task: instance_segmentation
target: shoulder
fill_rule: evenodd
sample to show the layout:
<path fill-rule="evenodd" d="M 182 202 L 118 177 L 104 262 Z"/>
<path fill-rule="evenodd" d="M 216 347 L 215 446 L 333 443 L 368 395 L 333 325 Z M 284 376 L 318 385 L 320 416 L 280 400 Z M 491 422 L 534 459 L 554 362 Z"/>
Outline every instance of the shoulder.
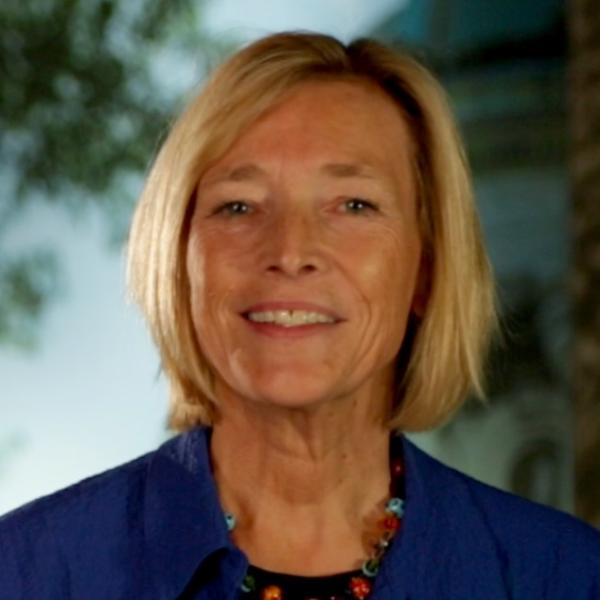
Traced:
<path fill-rule="evenodd" d="M 148 454 L 135 460 L 92 477 L 52 494 L 29 503 L 0 517 L 0 587 L 12 598 L 38 597 L 43 598 L 70 597 L 73 584 L 71 573 L 75 569 L 89 573 L 88 581 L 91 586 L 97 584 L 99 579 L 111 572 L 111 563 L 127 556 L 132 550 L 136 536 L 142 530 L 140 513 L 136 508 L 142 497 L 148 465 L 152 455 Z"/>
<path fill-rule="evenodd" d="M 0 518 L 0 596 L 15 599 L 111 598 L 116 597 L 139 598 L 156 596 L 156 585 L 176 585 L 210 540 L 216 539 L 225 529 L 209 469 L 206 431 L 196 430 L 168 440 L 157 450 L 16 509 Z M 200 526 L 203 535 L 196 535 Z M 155 575 L 160 571 L 163 581 Z"/>
<path fill-rule="evenodd" d="M 21 531 L 28 528 L 39 529 L 43 524 L 59 526 L 63 523 L 73 524 L 84 515 L 89 519 L 90 511 L 98 510 L 107 516 L 118 512 L 129 496 L 142 486 L 148 463 L 154 453 L 150 453 L 124 464 L 87 478 L 58 491 L 30 502 L 0 517 L 0 536 L 15 528 Z"/>
<path fill-rule="evenodd" d="M 406 441 L 407 460 L 417 472 L 419 493 L 429 497 L 431 510 L 435 513 L 441 535 L 451 536 L 457 552 L 463 551 L 465 556 L 479 552 L 493 556 L 513 589 L 526 589 L 533 594 L 533 586 L 538 585 L 547 588 L 573 589 L 600 586 L 600 532 L 571 515 L 527 500 L 485 484 L 441 463 Z M 446 525 L 443 529 L 439 527 L 441 521 Z"/>
<path fill-rule="evenodd" d="M 170 472 L 181 478 L 181 473 L 196 474 L 200 468 L 206 469 L 206 465 L 199 466 L 205 455 L 206 440 L 204 431 L 198 430 L 179 435 L 166 441 L 156 450 L 145 454 L 135 459 L 85 479 L 58 491 L 30 502 L 0 517 L 0 541 L 11 529 L 39 529 L 44 522 L 49 527 L 58 527 L 63 524 L 76 525 L 81 519 L 89 528 L 89 522 L 98 518 L 104 522 L 121 518 L 132 519 L 134 515 L 133 507 L 142 503 L 148 477 L 165 467 Z M 159 480 L 154 483 L 165 483 Z"/>
<path fill-rule="evenodd" d="M 553 532 L 561 538 L 572 532 L 595 545 L 600 543 L 600 533 L 578 519 L 568 514 L 541 504 L 531 501 L 481 482 L 435 459 L 408 442 L 412 456 L 422 475 L 435 482 L 433 495 L 442 507 L 460 498 L 461 505 L 453 507 L 457 510 L 466 509 L 485 516 L 490 527 L 497 529 L 499 535 L 509 536 L 514 532 L 530 532 L 526 539 L 531 539 L 536 534 L 547 536 Z"/>

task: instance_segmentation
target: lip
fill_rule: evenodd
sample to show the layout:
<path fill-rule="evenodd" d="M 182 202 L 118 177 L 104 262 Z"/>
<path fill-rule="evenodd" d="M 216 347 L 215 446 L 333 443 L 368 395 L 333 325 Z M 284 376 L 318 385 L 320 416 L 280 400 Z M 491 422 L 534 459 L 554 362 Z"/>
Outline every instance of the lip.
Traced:
<path fill-rule="evenodd" d="M 244 309 L 240 314 L 245 317 L 252 312 L 262 312 L 282 310 L 286 310 L 290 311 L 297 310 L 301 310 L 309 312 L 315 312 L 326 315 L 331 318 L 337 323 L 345 320 L 338 314 L 331 309 L 321 305 L 305 301 L 285 300 L 279 301 L 267 301 L 254 304 Z"/>
<path fill-rule="evenodd" d="M 321 305 L 310 302 L 290 300 L 280 301 L 269 301 L 257 303 L 248 307 L 240 313 L 245 323 L 258 333 L 269 337 L 287 339 L 294 339 L 323 333 L 335 330 L 339 324 L 345 321 L 340 315 L 328 308 Z M 320 323 L 310 324 L 294 327 L 285 327 L 271 323 L 261 323 L 252 321 L 246 317 L 251 312 L 258 312 L 275 311 L 278 310 L 301 310 L 320 313 L 330 317 L 335 321 L 332 323 Z"/>

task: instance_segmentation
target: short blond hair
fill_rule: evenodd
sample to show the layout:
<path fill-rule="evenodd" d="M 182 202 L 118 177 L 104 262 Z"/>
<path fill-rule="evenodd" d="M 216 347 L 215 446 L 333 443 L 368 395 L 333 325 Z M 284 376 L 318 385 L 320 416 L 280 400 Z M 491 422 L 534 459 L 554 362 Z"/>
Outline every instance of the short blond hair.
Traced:
<path fill-rule="evenodd" d="M 445 93 L 430 72 L 406 53 L 395 51 L 375 41 L 364 39 L 345 45 L 331 36 L 312 33 L 280 33 L 258 40 L 239 51 L 220 66 L 174 124 L 151 169 L 133 219 L 128 250 L 128 282 L 133 297 L 142 309 L 160 353 L 163 367 L 170 384 L 170 427 L 180 431 L 215 421 L 217 401 L 213 393 L 213 373 L 197 342 L 191 316 L 190 287 L 185 266 L 193 196 L 198 182 L 210 164 L 219 159 L 250 124 L 276 105 L 292 87 L 309 80 L 365 80 L 381 88 L 403 112 L 415 143 L 414 170 L 418 187 L 421 235 L 429 277 L 428 303 L 421 318 L 412 317 L 398 360 L 394 408 L 389 428 L 411 431 L 425 430 L 443 422 L 459 407 L 471 391 L 481 395 L 483 363 L 495 319 L 493 280 L 475 209 L 467 163 Z"/>

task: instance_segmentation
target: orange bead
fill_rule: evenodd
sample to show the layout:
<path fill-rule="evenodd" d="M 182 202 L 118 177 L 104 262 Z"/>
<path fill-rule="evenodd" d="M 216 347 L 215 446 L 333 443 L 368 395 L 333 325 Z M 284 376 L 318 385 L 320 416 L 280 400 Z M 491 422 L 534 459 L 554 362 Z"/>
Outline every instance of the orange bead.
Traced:
<path fill-rule="evenodd" d="M 360 577 L 353 577 L 350 582 L 350 589 L 352 596 L 358 600 L 363 600 L 367 598 L 371 591 L 371 583 L 367 579 Z"/>
<path fill-rule="evenodd" d="M 261 600 L 283 600 L 283 593 L 280 587 L 274 585 L 270 585 L 263 589 L 261 593 Z"/>

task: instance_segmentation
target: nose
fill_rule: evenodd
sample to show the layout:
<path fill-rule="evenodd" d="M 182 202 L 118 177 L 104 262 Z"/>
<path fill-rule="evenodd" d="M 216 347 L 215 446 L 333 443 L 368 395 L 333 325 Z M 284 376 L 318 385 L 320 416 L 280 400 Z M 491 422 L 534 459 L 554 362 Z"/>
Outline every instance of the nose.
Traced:
<path fill-rule="evenodd" d="M 325 263 L 321 246 L 321 234 L 317 219 L 309 215 L 298 212 L 283 214 L 274 219 L 268 232 L 268 239 L 264 240 L 266 252 L 265 260 L 266 270 L 272 273 L 278 273 L 293 277 L 301 276 L 322 271 Z"/>

